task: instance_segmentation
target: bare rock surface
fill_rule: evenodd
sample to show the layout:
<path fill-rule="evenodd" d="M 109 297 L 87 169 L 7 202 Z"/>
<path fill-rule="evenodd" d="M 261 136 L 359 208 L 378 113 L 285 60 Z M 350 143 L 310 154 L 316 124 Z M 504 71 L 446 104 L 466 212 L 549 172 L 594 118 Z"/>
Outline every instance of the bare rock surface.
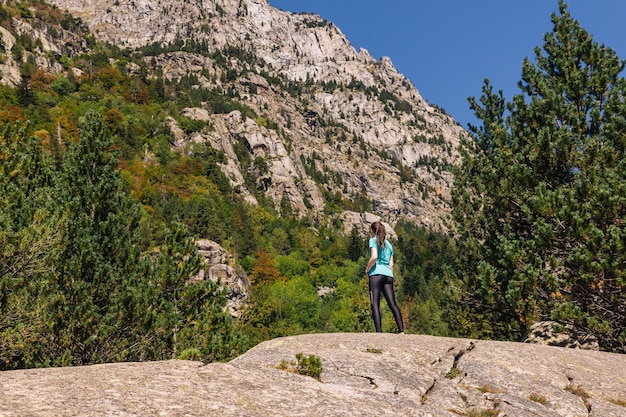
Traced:
<path fill-rule="evenodd" d="M 189 416 L 457 416 L 461 415 L 534 416 L 564 416 L 623 417 L 626 412 L 626 355 L 521 343 L 484 341 L 412 335 L 353 333 L 349 334 L 318 334 L 287 337 L 264 342 L 230 362 L 204 365 L 198 362 L 172 360 L 160 362 L 106 364 L 80 367 L 21 370 L 0 372 L 0 416 Z M 322 362 L 323 371 L 320 380 L 276 367 L 282 362 L 295 362 L 297 353 L 318 356 Z"/>

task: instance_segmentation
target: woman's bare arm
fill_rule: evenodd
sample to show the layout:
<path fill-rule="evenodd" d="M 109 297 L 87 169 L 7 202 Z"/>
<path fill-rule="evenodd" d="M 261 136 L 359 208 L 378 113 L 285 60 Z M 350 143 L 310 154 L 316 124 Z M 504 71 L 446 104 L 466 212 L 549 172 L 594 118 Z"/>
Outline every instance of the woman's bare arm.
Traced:
<path fill-rule="evenodd" d="M 376 247 L 372 247 L 371 249 L 370 247 L 370 258 L 366 267 L 366 274 L 368 274 L 368 273 L 374 265 L 378 257 L 378 252 Z"/>

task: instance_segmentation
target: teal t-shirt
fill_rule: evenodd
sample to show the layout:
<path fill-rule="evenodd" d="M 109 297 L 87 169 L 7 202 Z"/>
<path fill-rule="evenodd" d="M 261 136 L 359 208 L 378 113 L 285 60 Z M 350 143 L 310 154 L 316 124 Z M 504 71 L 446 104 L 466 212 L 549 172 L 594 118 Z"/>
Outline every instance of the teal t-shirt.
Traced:
<path fill-rule="evenodd" d="M 393 277 L 393 272 L 390 266 L 391 258 L 394 254 L 393 248 L 389 241 L 385 240 L 385 245 L 384 249 L 379 246 L 375 237 L 371 237 L 369 241 L 369 247 L 371 252 L 371 248 L 376 247 L 378 253 L 378 257 L 374 266 L 369 270 L 369 275 L 383 275 Z"/>

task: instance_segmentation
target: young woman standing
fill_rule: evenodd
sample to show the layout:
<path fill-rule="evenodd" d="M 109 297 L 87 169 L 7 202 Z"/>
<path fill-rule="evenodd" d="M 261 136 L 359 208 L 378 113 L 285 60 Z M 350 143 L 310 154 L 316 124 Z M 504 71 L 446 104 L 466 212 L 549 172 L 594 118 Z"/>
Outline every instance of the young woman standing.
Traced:
<path fill-rule="evenodd" d="M 393 257 L 394 253 L 392 245 L 386 238 L 386 231 L 384 225 L 380 222 L 373 222 L 370 228 L 370 235 L 369 244 L 370 258 L 366 267 L 366 273 L 369 278 L 370 299 L 372 310 L 372 316 L 374 321 L 376 332 L 382 332 L 381 327 L 380 298 L 381 293 L 382 293 L 393 315 L 398 328 L 399 333 L 403 334 L 404 330 L 400 311 L 396 303 L 393 285 L 394 281 L 393 269 L 394 261 Z"/>

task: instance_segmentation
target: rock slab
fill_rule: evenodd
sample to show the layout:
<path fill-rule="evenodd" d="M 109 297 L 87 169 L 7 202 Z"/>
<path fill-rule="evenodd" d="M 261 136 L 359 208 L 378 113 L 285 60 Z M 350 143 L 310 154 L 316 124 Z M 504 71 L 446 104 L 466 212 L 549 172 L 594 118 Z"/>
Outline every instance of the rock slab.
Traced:
<path fill-rule="evenodd" d="M 476 415 L 530 417 L 572 416 L 623 417 L 626 413 L 626 355 L 519 343 L 433 337 L 429 336 L 361 333 L 303 335 L 275 339 L 261 344 L 230 362 L 204 365 L 198 362 L 173 360 L 160 362 L 103 364 L 83 367 L 37 369 L 0 372 L 0 417 L 29 416 L 177 416 L 273 416 L 459 416 Z M 321 358 L 323 371 L 320 380 L 278 368 L 281 363 L 295 363 L 297 353 Z"/>

